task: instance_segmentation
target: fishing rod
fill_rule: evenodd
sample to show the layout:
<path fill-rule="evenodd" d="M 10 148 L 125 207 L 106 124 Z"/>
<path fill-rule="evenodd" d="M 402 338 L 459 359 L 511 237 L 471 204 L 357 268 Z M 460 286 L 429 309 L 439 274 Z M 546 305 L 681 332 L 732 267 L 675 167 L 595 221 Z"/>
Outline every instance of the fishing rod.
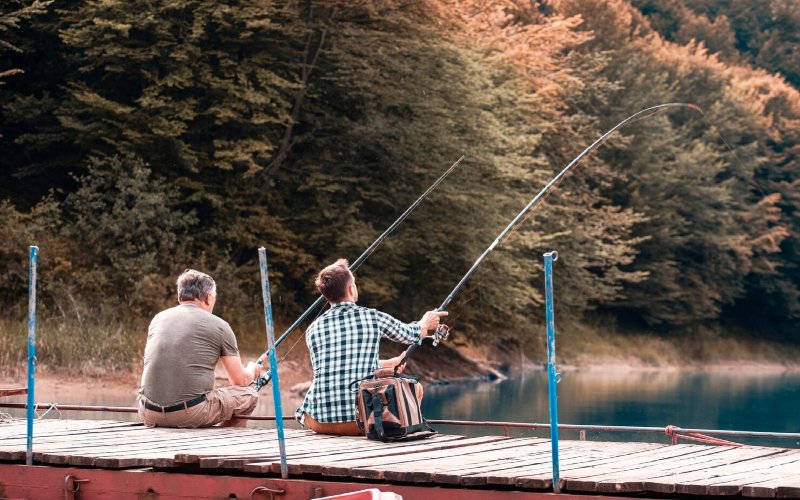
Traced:
<path fill-rule="evenodd" d="M 475 262 L 437 310 L 444 311 L 458 292 L 473 275 L 481 264 L 496 247 L 501 246 L 505 240 L 528 216 L 533 209 L 548 196 L 551 190 L 560 183 L 566 174 L 583 160 L 587 156 L 604 143 L 607 138 L 618 130 L 631 123 L 648 117 L 670 108 L 677 107 L 687 107 L 702 113 L 702 109 L 694 104 L 684 103 L 668 103 L 651 107 L 638 112 L 627 118 L 608 131 L 581 153 L 541 190 L 530 202 L 509 224 Z M 435 333 L 433 343 L 434 347 L 449 337 L 449 327 L 441 323 Z M 416 345 L 411 345 L 399 365 L 403 364 L 416 347 Z"/>
<path fill-rule="evenodd" d="M 462 155 L 444 174 L 440 177 L 388 228 L 365 250 L 360 257 L 350 265 L 349 270 L 353 272 L 369 257 L 386 237 L 431 193 L 464 159 L 466 155 Z M 304 321 L 324 300 L 324 296 L 320 295 L 317 299 L 275 342 L 275 348 Z M 260 376 L 254 383 L 256 391 L 260 391 L 270 380 L 270 375 Z M 261 358 L 256 364 L 262 364 Z"/>

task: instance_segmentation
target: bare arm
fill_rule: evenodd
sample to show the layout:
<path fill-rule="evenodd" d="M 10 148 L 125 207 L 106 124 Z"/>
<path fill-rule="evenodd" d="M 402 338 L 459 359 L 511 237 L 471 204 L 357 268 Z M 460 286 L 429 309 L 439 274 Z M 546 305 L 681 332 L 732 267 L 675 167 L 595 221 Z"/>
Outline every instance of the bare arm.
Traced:
<path fill-rule="evenodd" d="M 439 325 L 441 317 L 449 315 L 448 313 L 443 311 L 433 310 L 425 313 L 419 323 L 421 331 L 421 338 L 426 338 L 428 331 L 436 329 Z M 396 369 L 398 373 L 402 372 L 405 367 L 405 365 L 398 367 L 400 362 L 406 354 L 405 352 L 397 357 L 384 360 L 379 360 L 380 366 L 384 368 L 392 367 Z"/>
<path fill-rule="evenodd" d="M 237 386 L 247 386 L 258 376 L 263 372 L 262 366 L 250 361 L 245 368 L 243 367 L 239 356 L 231 355 L 229 356 L 221 356 L 220 359 L 227 374 L 231 384 Z"/>

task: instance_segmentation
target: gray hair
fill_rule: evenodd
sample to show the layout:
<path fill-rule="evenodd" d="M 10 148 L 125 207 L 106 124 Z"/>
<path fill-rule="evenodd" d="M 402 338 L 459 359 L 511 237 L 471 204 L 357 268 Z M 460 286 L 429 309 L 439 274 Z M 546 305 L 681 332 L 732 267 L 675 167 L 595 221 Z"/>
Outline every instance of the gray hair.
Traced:
<path fill-rule="evenodd" d="M 194 301 L 192 300 L 206 301 L 209 294 L 216 297 L 216 284 L 212 277 L 204 273 L 191 269 L 186 269 L 178 278 L 176 282 L 178 298 L 179 301 Z"/>

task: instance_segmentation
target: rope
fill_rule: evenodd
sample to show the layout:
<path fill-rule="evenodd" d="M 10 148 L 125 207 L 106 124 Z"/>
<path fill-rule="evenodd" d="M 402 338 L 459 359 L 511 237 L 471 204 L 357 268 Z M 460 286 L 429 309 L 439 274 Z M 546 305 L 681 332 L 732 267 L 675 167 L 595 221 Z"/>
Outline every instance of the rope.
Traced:
<path fill-rule="evenodd" d="M 697 433 L 681 431 L 680 427 L 672 425 L 665 427 L 665 433 L 671 436 L 675 436 L 676 440 L 679 438 L 686 440 L 711 444 L 722 445 L 736 447 L 742 447 L 744 445 L 726 440 L 705 435 Z"/>
<path fill-rule="evenodd" d="M 63 416 L 61 412 L 58 408 L 58 403 L 54 403 L 50 404 L 47 410 L 42 414 L 40 416 L 37 410 L 39 404 L 42 403 L 34 404 L 34 413 L 37 419 L 41 419 L 45 417 L 51 410 L 55 409 L 59 416 L 58 419 L 62 419 Z"/>

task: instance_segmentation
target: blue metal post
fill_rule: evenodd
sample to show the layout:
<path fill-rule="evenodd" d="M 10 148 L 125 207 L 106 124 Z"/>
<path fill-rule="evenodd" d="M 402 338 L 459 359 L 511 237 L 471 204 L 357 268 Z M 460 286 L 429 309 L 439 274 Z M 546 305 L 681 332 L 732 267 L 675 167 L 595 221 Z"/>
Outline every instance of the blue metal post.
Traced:
<path fill-rule="evenodd" d="M 282 409 L 276 356 L 275 349 L 274 328 L 270 294 L 268 276 L 266 253 L 265 248 L 262 247 L 258 249 L 259 256 L 265 318 L 268 343 L 268 349 L 267 353 L 269 357 L 271 378 L 276 419 L 276 425 L 279 443 L 281 463 L 281 475 L 283 479 L 288 479 L 288 469 L 285 445 L 284 426 L 282 416 Z"/>
<path fill-rule="evenodd" d="M 548 377 L 549 399 L 550 428 L 552 451 L 552 469 L 554 493 L 560 493 L 560 486 L 559 481 L 560 475 L 558 445 L 557 387 L 557 383 L 561 380 L 561 374 L 556 373 L 554 316 L 552 270 L 553 263 L 558 257 L 558 253 L 554 251 L 544 254 L 546 313 L 546 320 L 548 347 Z"/>
<path fill-rule="evenodd" d="M 37 265 L 39 248 L 31 245 L 30 250 L 29 281 L 29 300 L 28 323 L 28 367 L 27 390 L 27 439 L 26 462 L 29 466 L 33 464 L 33 453 L 32 449 L 33 439 L 34 401 L 34 387 L 36 358 L 35 351 L 36 315 L 36 297 L 37 275 Z"/>

